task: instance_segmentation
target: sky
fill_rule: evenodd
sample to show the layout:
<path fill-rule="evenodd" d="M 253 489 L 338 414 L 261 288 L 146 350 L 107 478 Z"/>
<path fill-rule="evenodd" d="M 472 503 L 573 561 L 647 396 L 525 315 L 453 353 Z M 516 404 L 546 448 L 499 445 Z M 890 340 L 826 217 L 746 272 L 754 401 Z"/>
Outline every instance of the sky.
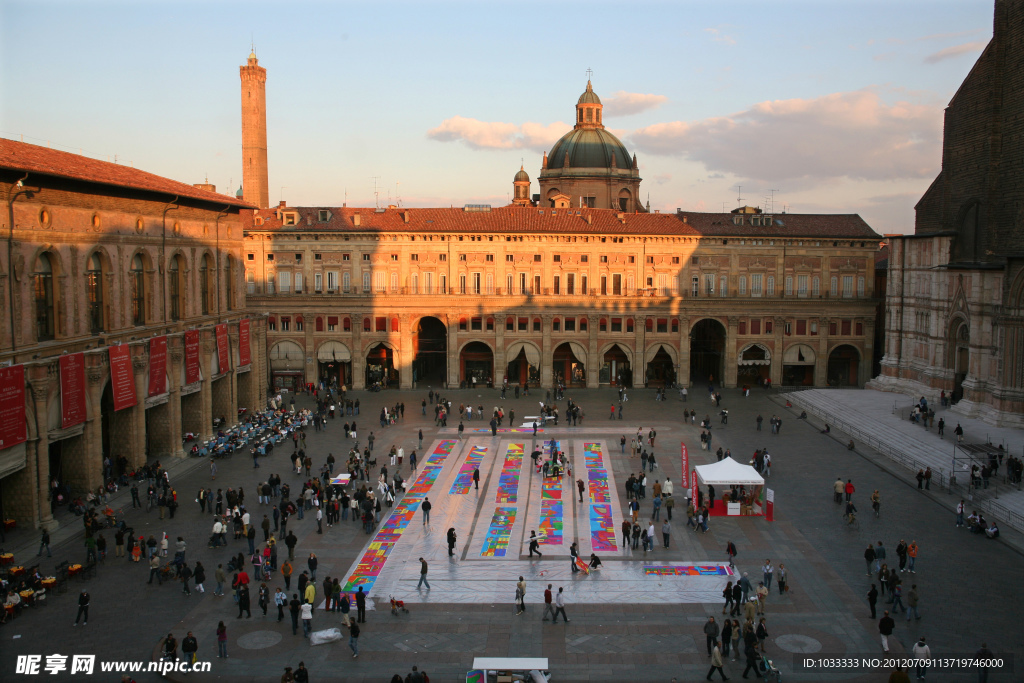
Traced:
<path fill-rule="evenodd" d="M 210 182 L 231 195 L 241 183 L 240 82 L 238 72 L 253 45 L 267 76 L 270 199 L 300 206 L 438 206 L 509 203 L 514 175 L 522 163 L 536 185 L 543 152 L 572 127 L 575 103 L 592 69 L 593 86 L 605 105 L 605 123 L 639 159 L 642 198 L 655 210 L 723 211 L 743 204 L 800 213 L 859 213 L 879 234 L 913 232 L 914 205 L 940 169 L 943 110 L 992 36 L 993 0 L 741 2 L 730 1 L 544 2 L 227 2 L 0 0 L 0 136 L 108 159 L 184 182 Z"/>

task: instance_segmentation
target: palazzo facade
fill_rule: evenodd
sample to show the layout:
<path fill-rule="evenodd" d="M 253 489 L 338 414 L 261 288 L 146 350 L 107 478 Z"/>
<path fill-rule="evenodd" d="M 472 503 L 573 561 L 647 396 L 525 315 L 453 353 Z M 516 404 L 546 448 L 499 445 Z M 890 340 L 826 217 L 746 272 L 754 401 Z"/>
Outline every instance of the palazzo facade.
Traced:
<path fill-rule="evenodd" d="M 105 483 L 104 459 L 125 459 L 130 471 L 154 459 L 183 456 L 182 435 L 188 431 L 209 439 L 215 417 L 234 424 L 238 408 L 262 407 L 266 388 L 265 321 L 246 312 L 240 212 L 251 206 L 234 198 L 216 194 L 209 185 L 191 186 L 127 167 L 0 138 L 0 193 L 6 201 L 0 219 L 6 244 L 0 252 L 0 509 L 5 517 L 27 527 L 53 525 L 51 484 L 55 481 L 77 498 Z"/>
<path fill-rule="evenodd" d="M 268 359 L 274 385 L 287 388 L 323 380 L 361 389 L 373 383 L 395 387 L 455 387 L 504 382 L 552 387 L 557 381 L 581 387 L 683 384 L 740 386 L 770 379 L 774 384 L 862 386 L 870 375 L 875 320 L 874 259 L 881 238 L 856 215 L 767 215 L 749 207 L 729 213 L 640 214 L 601 209 L 518 206 L 441 209 L 290 207 L 283 203 L 272 210 L 247 211 L 243 216 L 247 301 L 251 311 L 267 316 Z"/>

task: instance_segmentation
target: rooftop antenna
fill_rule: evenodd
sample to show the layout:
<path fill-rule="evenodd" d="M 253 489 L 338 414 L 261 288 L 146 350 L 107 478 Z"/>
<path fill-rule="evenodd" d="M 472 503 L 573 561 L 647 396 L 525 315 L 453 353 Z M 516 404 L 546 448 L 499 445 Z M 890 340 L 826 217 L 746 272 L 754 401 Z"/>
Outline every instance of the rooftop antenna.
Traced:
<path fill-rule="evenodd" d="M 380 178 L 380 176 L 374 176 L 370 178 L 374 181 L 375 208 L 379 208 L 379 192 L 377 186 L 377 182 Z"/>
<path fill-rule="evenodd" d="M 251 36 L 251 51 L 254 55 L 255 54 L 254 33 L 252 33 Z"/>
<path fill-rule="evenodd" d="M 286 187 L 288 186 L 281 186 L 279 200 L 283 201 L 283 190 L 288 188 Z"/>
<path fill-rule="evenodd" d="M 401 206 L 401 202 L 399 190 L 400 190 L 400 181 L 396 181 L 396 196 L 395 194 L 396 203 L 400 208 Z"/>
<path fill-rule="evenodd" d="M 727 212 L 727 202 L 722 202 L 722 212 L 725 213 Z"/>
<path fill-rule="evenodd" d="M 344 190 L 344 198 L 345 198 L 343 206 L 346 206 L 347 208 L 347 186 Z"/>
<path fill-rule="evenodd" d="M 774 194 L 780 190 L 777 189 L 768 189 L 771 194 L 771 199 L 769 213 L 774 213 Z"/>
<path fill-rule="evenodd" d="M 588 68 L 586 71 L 588 79 L 588 81 L 590 81 L 592 76 L 592 69 Z"/>
<path fill-rule="evenodd" d="M 738 184 L 737 189 L 737 205 L 738 207 L 742 206 L 742 202 L 744 201 L 741 195 L 741 190 L 742 186 Z"/>

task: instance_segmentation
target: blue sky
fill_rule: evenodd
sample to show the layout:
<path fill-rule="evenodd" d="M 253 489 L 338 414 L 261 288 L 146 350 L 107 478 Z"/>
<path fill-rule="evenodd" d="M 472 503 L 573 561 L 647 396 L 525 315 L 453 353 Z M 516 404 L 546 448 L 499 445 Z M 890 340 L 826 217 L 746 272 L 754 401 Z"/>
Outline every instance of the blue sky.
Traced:
<path fill-rule="evenodd" d="M 400 198 L 408 207 L 507 202 L 520 161 L 535 180 L 543 151 L 572 126 L 575 102 L 592 68 L 594 88 L 606 105 L 605 122 L 637 155 L 652 209 L 718 210 L 735 208 L 738 184 L 747 203 L 761 206 L 774 188 L 776 211 L 860 213 L 879 233 L 911 231 L 914 204 L 940 168 L 942 111 L 991 36 L 993 0 L 877 2 L 404 2 L 4 2 L 0 6 L 0 135 L 110 159 L 186 182 L 209 180 L 232 194 L 241 182 L 239 69 L 254 38 L 261 65 L 266 67 L 271 200 L 308 205 L 373 205 L 375 180 L 382 204 Z"/>

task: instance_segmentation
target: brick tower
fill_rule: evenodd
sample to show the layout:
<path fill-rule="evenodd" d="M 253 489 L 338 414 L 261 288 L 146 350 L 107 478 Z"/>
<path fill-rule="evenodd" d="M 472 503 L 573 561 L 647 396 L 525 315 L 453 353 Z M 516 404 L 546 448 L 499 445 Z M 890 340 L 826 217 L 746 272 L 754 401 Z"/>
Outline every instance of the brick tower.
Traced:
<path fill-rule="evenodd" d="M 253 51 L 249 56 L 247 65 L 240 66 L 242 119 L 243 181 L 243 197 L 245 201 L 262 208 L 269 208 L 269 189 L 267 147 L 266 102 L 265 86 L 266 80 L 266 69 L 259 66 L 256 55 Z"/>

